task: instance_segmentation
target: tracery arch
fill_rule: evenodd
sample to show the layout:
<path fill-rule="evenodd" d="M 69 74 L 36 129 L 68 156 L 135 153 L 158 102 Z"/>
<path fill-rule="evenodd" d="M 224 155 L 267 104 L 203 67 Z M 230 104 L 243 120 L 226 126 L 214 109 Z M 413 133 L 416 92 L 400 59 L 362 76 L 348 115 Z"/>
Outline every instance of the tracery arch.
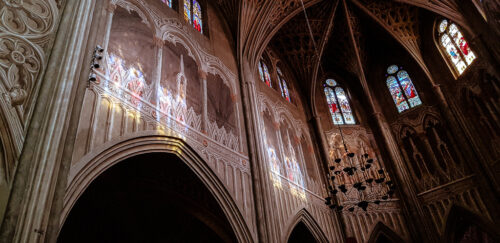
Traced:
<path fill-rule="evenodd" d="M 327 102 L 334 125 L 354 124 L 356 123 L 354 117 L 353 113 L 347 94 L 342 87 L 340 87 L 336 81 L 332 79 L 326 79 L 324 86 L 324 90 Z"/>
<path fill-rule="evenodd" d="M 408 73 L 400 67 L 396 65 L 392 65 L 388 67 L 386 77 L 387 75 L 386 83 L 390 93 L 396 106 L 399 113 L 423 104 L 418 94 Z"/>
<path fill-rule="evenodd" d="M 451 68 L 453 72 L 456 76 L 460 76 L 473 62 L 476 58 L 474 52 L 470 49 L 469 44 L 456 24 L 451 21 L 446 19 L 441 19 L 437 25 L 435 30 L 437 37 L 438 47 L 442 53 L 446 56 L 447 62 L 453 68 Z"/>

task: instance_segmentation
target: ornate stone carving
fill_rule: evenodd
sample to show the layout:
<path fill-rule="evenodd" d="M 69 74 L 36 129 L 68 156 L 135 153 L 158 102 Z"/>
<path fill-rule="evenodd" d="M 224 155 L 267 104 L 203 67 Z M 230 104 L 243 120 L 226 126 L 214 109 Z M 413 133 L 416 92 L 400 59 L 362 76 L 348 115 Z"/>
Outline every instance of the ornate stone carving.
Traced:
<path fill-rule="evenodd" d="M 27 37 L 39 37 L 47 34 L 51 32 L 57 19 L 57 3 L 52 0 L 6 0 L 3 1 L 5 5 L 0 10 L 0 17 L 2 24 L 0 28 L 1 31 L 13 33 Z"/>
<path fill-rule="evenodd" d="M 28 91 L 32 88 L 34 83 L 41 68 L 41 62 L 40 53 L 38 53 L 32 45 L 24 40 L 16 37 L 3 35 L 4 36 L 0 36 L 0 77 L 2 77 L 4 87 L 9 92 L 4 96 L 10 103 L 13 106 L 23 105 L 28 95 Z"/>

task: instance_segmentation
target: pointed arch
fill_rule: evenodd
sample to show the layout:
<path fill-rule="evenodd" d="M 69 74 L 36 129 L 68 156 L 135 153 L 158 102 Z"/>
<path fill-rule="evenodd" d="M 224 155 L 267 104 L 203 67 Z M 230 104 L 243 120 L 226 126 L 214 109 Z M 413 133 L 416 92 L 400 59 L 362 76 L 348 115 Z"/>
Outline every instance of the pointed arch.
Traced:
<path fill-rule="evenodd" d="M 408 72 L 401 68 L 396 65 L 392 65 L 387 68 L 386 80 L 386 84 L 389 91 L 397 108 L 398 112 L 400 113 L 420 105 L 422 104 L 422 102 Z"/>
<path fill-rule="evenodd" d="M 129 1 L 121 0 L 117 0 L 115 4 L 125 9 L 130 13 L 132 11 L 136 12 L 140 17 L 145 24 L 149 27 L 154 34 L 158 34 L 158 27 L 155 22 L 151 15 L 149 13 L 148 7 L 144 5 L 142 1 L 134 1 L 136 0 Z"/>
<path fill-rule="evenodd" d="M 327 79 L 323 85 L 324 87 L 324 91 L 327 103 L 334 125 L 355 124 L 355 121 L 353 112 L 347 92 L 333 79 Z"/>
<path fill-rule="evenodd" d="M 435 38 L 435 42 L 439 50 L 449 67 L 455 77 L 456 78 L 460 76 L 473 62 L 476 58 L 475 53 L 471 49 L 467 40 L 466 40 L 457 24 L 447 19 L 437 19 L 434 25 Z"/>
<path fill-rule="evenodd" d="M 303 223 L 314 237 L 317 242 L 329 242 L 326 236 L 319 225 L 314 219 L 312 215 L 304 207 L 296 213 L 295 217 L 290 220 L 287 225 L 289 225 L 286 231 L 283 231 L 284 233 L 280 242 L 287 242 L 290 236 L 295 228 L 299 223 Z"/>
<path fill-rule="evenodd" d="M 378 222 L 374 227 L 367 242 L 368 243 L 375 243 L 379 242 L 378 240 L 382 238 L 383 236 L 385 240 L 389 240 L 390 242 L 395 243 L 405 242 L 400 236 L 387 226 L 381 222 Z M 385 242 L 387 241 L 382 241 Z"/>
<path fill-rule="evenodd" d="M 160 135 L 155 132 L 145 132 L 140 136 L 129 137 L 119 140 L 114 140 L 101 148 L 101 150 L 89 154 L 84 157 L 70 169 L 68 180 L 69 184 L 67 188 L 63 203 L 63 209 L 59 223 L 59 230 L 62 226 L 70 211 L 78 199 L 92 182 L 105 171 L 114 165 L 128 158 L 138 155 L 157 152 L 158 153 L 169 153 L 177 156 L 196 174 L 216 200 L 230 223 L 239 242 L 253 242 L 254 240 L 246 222 L 238 206 L 224 184 L 218 177 L 205 160 L 190 146 L 181 139 L 175 137 Z"/>
<path fill-rule="evenodd" d="M 276 68 L 277 74 L 278 82 L 280 89 L 282 97 L 286 99 L 289 102 L 291 102 L 289 90 L 289 88 L 285 78 L 280 68 L 278 67 Z"/>
<path fill-rule="evenodd" d="M 443 242 L 448 242 L 453 243 L 458 242 L 468 228 L 468 227 L 475 226 L 493 240 L 495 240 L 491 242 L 500 242 L 500 230 L 491 223 L 491 222 L 461 206 L 454 204 L 449 208 L 444 226 L 442 238 Z"/>

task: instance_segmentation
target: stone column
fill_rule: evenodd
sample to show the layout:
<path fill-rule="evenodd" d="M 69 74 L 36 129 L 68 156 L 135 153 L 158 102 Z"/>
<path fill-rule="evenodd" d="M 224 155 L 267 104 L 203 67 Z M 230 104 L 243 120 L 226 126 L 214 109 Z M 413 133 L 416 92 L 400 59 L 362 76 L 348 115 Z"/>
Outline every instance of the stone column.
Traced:
<path fill-rule="evenodd" d="M 329 145 L 328 140 L 323 133 L 324 129 L 322 127 L 321 120 L 321 116 L 315 114 L 309 122 L 313 126 L 316 137 L 320 140 L 320 144 L 316 145 L 320 153 L 319 156 L 318 161 L 323 161 L 322 165 L 319 169 L 320 175 L 320 180 L 324 185 L 325 189 L 329 185 L 335 186 L 335 184 L 329 182 L 330 178 L 329 169 L 330 158 L 329 153 Z M 331 226 L 335 228 L 335 237 L 338 242 L 345 242 L 347 232 L 346 227 L 342 218 L 342 212 L 332 211 L 333 221 L 336 225 Z"/>
<path fill-rule="evenodd" d="M 149 101 L 156 106 L 159 111 L 159 106 L 158 93 L 160 89 L 161 85 L 161 81 L 162 65 L 163 57 L 162 59 L 164 42 L 160 37 L 154 36 L 153 41 L 155 45 L 156 54 L 154 62 L 155 64 L 152 75 L 151 92 L 151 96 L 148 101 Z M 160 118 L 159 114 L 157 117 Z"/>
<path fill-rule="evenodd" d="M 207 82 L 207 74 L 204 70 L 200 70 L 198 71 L 200 79 L 200 80 L 202 84 L 202 113 L 201 130 L 204 134 L 208 135 L 208 124 L 209 120 L 208 115 L 208 107 L 207 109 L 208 103 Z"/>
<path fill-rule="evenodd" d="M 106 53 L 107 53 L 109 44 L 110 32 L 111 32 L 112 22 L 114 14 L 114 10 L 115 11 L 117 6 L 113 3 L 110 0 L 106 9 L 106 23 L 105 34 L 103 40 L 103 47 Z"/>
<path fill-rule="evenodd" d="M 103 59 L 104 61 L 104 66 L 107 67 L 108 59 L 109 52 L 108 51 L 110 34 L 112 25 L 113 16 L 117 6 L 113 3 L 110 0 L 106 8 L 106 22 L 105 33 L 102 42 L 103 47 L 105 55 Z M 107 76 L 108 74 L 109 76 L 109 71 L 106 67 L 105 71 Z"/>
<path fill-rule="evenodd" d="M 280 237 L 277 232 L 279 230 L 274 220 L 276 219 L 275 210 L 272 210 L 274 202 L 273 200 L 274 196 L 271 191 L 272 185 L 267 173 L 267 168 L 264 161 L 266 155 L 261 148 L 264 148 L 262 133 L 260 133 L 259 124 L 261 117 L 258 107 L 256 87 L 254 81 L 255 79 L 248 62 L 245 58 L 242 58 L 240 66 L 241 84 L 243 107 L 243 111 L 246 130 L 246 134 L 248 143 L 248 151 L 250 160 L 254 200 L 255 204 L 256 222 L 260 222 L 256 225 L 258 237 L 255 241 L 264 242 L 279 242 Z"/>
<path fill-rule="evenodd" d="M 427 217 L 417 195 L 416 189 L 411 176 L 406 167 L 398 145 L 391 131 L 390 127 L 373 97 L 372 90 L 368 85 L 364 71 L 364 65 L 361 60 L 361 56 L 354 33 L 349 11 L 345 0 L 343 0 L 343 6 L 349 30 L 350 40 L 354 46 L 355 60 L 358 73 L 358 77 L 364 93 L 372 111 L 375 120 L 383 137 L 386 147 L 392 161 L 392 171 L 396 172 L 399 189 L 401 193 L 403 211 L 408 222 L 413 222 L 408 224 L 411 236 L 417 241 L 432 242 L 436 242 L 438 238 L 437 232 L 432 222 Z"/>
<path fill-rule="evenodd" d="M 94 14 L 94 9 L 103 2 L 89 0 L 65 1 L 60 13 L 61 17 L 54 43 L 44 76 L 41 80 L 39 94 L 27 132 L 23 151 L 19 158 L 18 165 L 14 179 L 5 218 L 0 229 L 0 242 L 44 242 L 47 236 L 47 229 L 49 225 L 58 225 L 60 219 L 57 213 L 52 214 L 54 202 L 62 198 L 55 198 L 53 194 L 64 195 L 55 187 L 63 181 L 67 181 L 67 169 L 70 165 L 72 148 L 76 134 L 76 126 L 81 109 L 75 109 L 83 99 L 88 75 L 88 66 L 95 43 L 95 38 L 88 34 L 93 31 L 92 26 L 98 26 L 99 14 Z M 61 189 L 65 184 L 61 183 Z"/>

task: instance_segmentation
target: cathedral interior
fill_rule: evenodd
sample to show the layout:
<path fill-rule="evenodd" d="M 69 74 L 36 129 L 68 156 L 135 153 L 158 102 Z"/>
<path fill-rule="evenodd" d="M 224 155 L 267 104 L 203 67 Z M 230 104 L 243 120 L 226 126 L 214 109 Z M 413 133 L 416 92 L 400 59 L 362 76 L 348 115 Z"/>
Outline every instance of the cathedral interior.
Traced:
<path fill-rule="evenodd" d="M 491 243 L 500 241 L 500 2 L 496 0 L 70 0 L 1 0 L 0 13 L 0 242 L 310 242 L 361 243 L 410 242 Z"/>

